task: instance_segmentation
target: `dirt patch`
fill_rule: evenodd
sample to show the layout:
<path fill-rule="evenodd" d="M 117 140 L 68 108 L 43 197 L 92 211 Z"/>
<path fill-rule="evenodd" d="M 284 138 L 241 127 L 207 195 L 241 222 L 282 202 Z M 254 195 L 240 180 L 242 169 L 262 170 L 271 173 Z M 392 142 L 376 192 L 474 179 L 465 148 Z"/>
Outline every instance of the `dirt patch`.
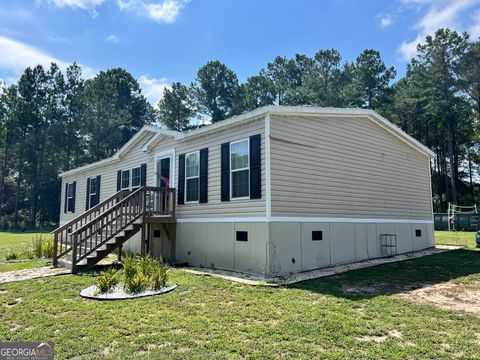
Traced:
<path fill-rule="evenodd" d="M 419 303 L 435 305 L 444 309 L 463 312 L 480 316 L 480 287 L 467 286 L 450 282 L 436 284 L 424 283 L 420 283 L 400 284 L 381 282 L 374 283 L 370 282 L 359 282 L 354 284 L 349 283 L 342 286 L 342 291 L 349 294 L 370 296 L 381 295 L 395 295 Z"/>
<path fill-rule="evenodd" d="M 433 304 L 445 309 L 460 311 L 480 316 L 480 288 L 466 287 L 466 286 L 448 282 L 444 283 L 427 286 L 398 294 L 400 296 L 416 302 Z"/>
<path fill-rule="evenodd" d="M 386 342 L 387 337 L 386 335 L 380 336 L 370 336 L 366 335 L 364 336 L 356 337 L 355 339 L 359 341 L 366 342 L 383 343 L 385 340 Z"/>
<path fill-rule="evenodd" d="M 45 266 L 43 267 L 12 271 L 0 273 L 0 283 L 6 283 L 10 282 L 27 280 L 46 277 L 61 275 L 70 273 L 70 270 L 62 268 L 54 268 L 50 266 Z"/>
<path fill-rule="evenodd" d="M 364 342 L 368 342 L 381 343 L 385 342 L 389 337 L 392 338 L 396 338 L 398 339 L 403 338 L 403 334 L 400 331 L 396 330 L 391 330 L 393 331 L 389 331 L 386 335 L 366 335 L 354 338 L 356 339 L 356 340 Z"/>
<path fill-rule="evenodd" d="M 381 282 L 361 281 L 353 284 L 349 283 L 342 286 L 342 291 L 346 293 L 357 295 L 373 295 L 388 294 L 401 293 L 407 291 L 413 290 L 418 288 L 422 288 L 430 284 L 424 283 L 411 283 L 407 285 L 403 284 L 388 282 Z"/>

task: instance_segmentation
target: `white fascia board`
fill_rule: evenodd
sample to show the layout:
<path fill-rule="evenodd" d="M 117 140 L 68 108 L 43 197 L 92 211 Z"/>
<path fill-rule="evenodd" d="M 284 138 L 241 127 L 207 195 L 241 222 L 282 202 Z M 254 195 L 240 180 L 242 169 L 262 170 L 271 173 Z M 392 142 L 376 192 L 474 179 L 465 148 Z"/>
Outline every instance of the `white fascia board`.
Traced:
<path fill-rule="evenodd" d="M 195 137 L 211 133 L 229 128 L 238 124 L 261 119 L 268 114 L 281 115 L 316 115 L 335 116 L 366 117 L 373 121 L 380 126 L 389 131 L 407 144 L 428 157 L 434 157 L 435 153 L 392 123 L 374 111 L 373 110 L 356 108 L 326 108 L 306 106 L 287 106 L 269 105 L 254 110 L 204 127 L 199 129 L 190 131 L 185 133 L 163 129 L 149 125 L 145 126 L 111 158 L 107 159 L 62 173 L 60 176 L 70 175 L 84 170 L 103 165 L 108 162 L 112 162 L 119 159 L 123 153 L 129 150 L 132 145 L 144 131 L 149 131 L 162 134 L 173 137 L 176 140 L 188 140 Z M 151 145 L 149 140 L 146 145 Z M 154 141 L 155 136 L 150 141 Z"/>
<path fill-rule="evenodd" d="M 145 125 L 126 143 L 112 156 L 108 158 L 89 164 L 70 170 L 64 172 L 59 175 L 61 177 L 72 175 L 83 171 L 93 169 L 101 166 L 119 161 L 122 155 L 123 155 L 134 146 L 145 132 L 158 132 L 159 128 L 149 125 Z"/>
<path fill-rule="evenodd" d="M 282 115 L 318 115 L 349 116 L 354 117 L 359 116 L 368 117 L 391 132 L 405 142 L 420 152 L 430 157 L 434 157 L 435 153 L 392 123 L 373 110 L 357 108 L 328 108 L 305 106 L 287 106 L 269 105 L 254 110 L 204 127 L 199 129 L 184 133 L 180 133 L 183 139 L 187 140 L 190 138 L 234 126 L 240 123 L 257 119 L 267 114 Z M 180 137 L 175 138 L 180 140 Z"/>
<path fill-rule="evenodd" d="M 353 108 L 322 108 L 318 107 L 296 106 L 287 107 L 279 106 L 272 106 L 270 113 L 279 115 L 292 114 L 303 114 L 308 115 L 312 114 L 325 115 L 363 116 L 365 116 L 375 119 L 377 124 L 382 125 L 389 130 L 395 135 L 405 142 L 413 146 L 417 150 L 430 157 L 434 157 L 435 153 L 427 147 L 409 135 L 397 126 L 374 111 L 369 109 Z"/>
<path fill-rule="evenodd" d="M 108 164 L 114 163 L 120 161 L 120 159 L 114 156 L 106 159 L 105 159 L 89 164 L 66 171 L 58 175 L 62 177 L 73 175 L 86 170 L 90 170 Z"/>

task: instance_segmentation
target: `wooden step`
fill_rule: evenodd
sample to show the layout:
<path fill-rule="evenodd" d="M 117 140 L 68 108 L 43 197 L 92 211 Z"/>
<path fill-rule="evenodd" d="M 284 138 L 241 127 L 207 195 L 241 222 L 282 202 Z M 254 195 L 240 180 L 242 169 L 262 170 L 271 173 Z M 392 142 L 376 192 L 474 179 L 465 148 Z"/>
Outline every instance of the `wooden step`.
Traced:
<path fill-rule="evenodd" d="M 92 267 L 109 254 L 116 250 L 119 246 L 123 244 L 140 230 L 142 225 L 141 223 L 132 223 L 128 227 L 105 243 L 98 247 L 93 249 L 95 250 L 90 254 L 77 265 L 77 270 L 79 271 L 88 269 Z"/>

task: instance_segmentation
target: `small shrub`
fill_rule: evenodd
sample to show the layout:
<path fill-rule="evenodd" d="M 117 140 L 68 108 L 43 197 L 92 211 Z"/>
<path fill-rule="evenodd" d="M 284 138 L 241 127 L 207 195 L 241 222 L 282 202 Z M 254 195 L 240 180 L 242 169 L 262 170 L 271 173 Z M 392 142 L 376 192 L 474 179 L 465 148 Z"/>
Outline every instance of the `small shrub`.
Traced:
<path fill-rule="evenodd" d="M 98 289 L 100 293 L 104 293 L 109 291 L 115 286 L 118 284 L 120 277 L 120 271 L 113 268 L 111 268 L 103 272 L 103 274 L 98 277 L 96 283 Z"/>
<path fill-rule="evenodd" d="M 25 250 L 25 255 L 27 259 L 31 260 L 35 259 L 35 255 L 33 251 L 34 250 L 27 250 L 26 252 Z"/>
<path fill-rule="evenodd" d="M 125 289 L 127 292 L 134 293 L 148 289 L 152 289 L 157 290 L 165 286 L 168 280 L 167 269 L 164 264 L 162 259 L 157 259 L 149 255 L 142 257 L 136 257 L 129 255 L 124 257 L 123 267 L 124 267 L 123 271 L 125 283 Z"/>
<path fill-rule="evenodd" d="M 147 255 L 142 257 L 142 256 L 137 257 L 138 270 L 144 274 L 145 276 L 149 276 L 148 275 L 152 266 L 152 261 L 154 260 L 149 254 Z"/>
<path fill-rule="evenodd" d="M 137 272 L 135 275 L 127 280 L 127 278 L 125 278 L 125 290 L 130 293 L 137 293 L 143 291 L 147 289 L 149 284 L 149 279 L 141 272 Z"/>
<path fill-rule="evenodd" d="M 14 252 L 13 252 L 6 254 L 6 260 L 8 261 L 12 260 L 16 260 L 18 258 L 18 254 Z"/>
<path fill-rule="evenodd" d="M 165 265 L 164 264 L 162 259 L 158 260 L 154 260 L 156 261 L 151 265 L 153 265 L 150 269 L 150 287 L 155 290 L 157 290 L 165 286 L 167 282 L 168 278 L 167 269 Z"/>
<path fill-rule="evenodd" d="M 136 261 L 135 257 L 132 256 L 128 254 L 124 257 L 123 266 L 125 281 L 127 281 L 131 279 L 137 274 L 138 270 L 137 262 Z"/>
<path fill-rule="evenodd" d="M 48 258 L 52 258 L 54 254 L 54 247 L 53 240 L 51 239 L 45 239 L 45 240 L 42 245 L 42 253 L 43 257 Z"/>
<path fill-rule="evenodd" d="M 35 257 L 38 258 L 42 257 L 43 242 L 43 238 L 42 235 L 36 234 L 33 240 L 32 241 L 32 250 Z"/>
<path fill-rule="evenodd" d="M 36 234 L 32 241 L 32 252 L 34 257 L 37 258 L 45 257 L 46 258 L 53 258 L 54 248 L 53 239 L 46 235 L 40 234 Z"/>

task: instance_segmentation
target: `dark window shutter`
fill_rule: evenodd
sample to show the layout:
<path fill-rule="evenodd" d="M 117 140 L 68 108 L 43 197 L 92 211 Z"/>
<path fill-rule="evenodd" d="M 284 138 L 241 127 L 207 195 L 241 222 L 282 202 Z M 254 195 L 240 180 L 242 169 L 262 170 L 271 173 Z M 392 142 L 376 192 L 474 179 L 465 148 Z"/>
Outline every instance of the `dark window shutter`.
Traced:
<path fill-rule="evenodd" d="M 200 183 L 199 185 L 200 189 L 199 202 L 202 203 L 207 203 L 208 201 L 208 148 L 205 148 L 200 150 L 200 177 L 199 181 Z"/>
<path fill-rule="evenodd" d="M 257 199 L 261 198 L 261 135 L 254 135 L 250 137 L 250 199 Z"/>
<path fill-rule="evenodd" d="M 225 143 L 221 145 L 221 201 L 230 201 L 230 143 Z"/>
<path fill-rule="evenodd" d="M 75 212 L 76 202 L 76 181 L 74 181 L 73 184 L 73 191 L 72 212 Z"/>
<path fill-rule="evenodd" d="M 121 190 L 121 170 L 118 170 L 117 173 L 117 192 Z"/>
<path fill-rule="evenodd" d="M 141 186 L 146 186 L 147 169 L 147 165 L 146 163 L 141 165 Z"/>
<path fill-rule="evenodd" d="M 86 191 L 86 195 L 85 210 L 88 210 L 90 207 L 90 178 L 87 178 Z"/>
<path fill-rule="evenodd" d="M 68 183 L 66 183 L 65 186 L 65 190 L 64 207 L 64 213 L 67 213 L 68 207 Z"/>
<path fill-rule="evenodd" d="M 185 154 L 181 154 L 180 156 L 179 154 L 179 168 L 178 172 L 179 176 L 178 181 L 178 191 L 177 195 L 178 199 L 177 203 L 180 205 L 184 204 L 184 200 L 185 182 Z"/>
<path fill-rule="evenodd" d="M 100 183 L 101 181 L 101 177 L 99 174 L 96 179 L 96 201 L 95 205 L 97 205 L 100 201 L 100 191 L 101 187 Z"/>

